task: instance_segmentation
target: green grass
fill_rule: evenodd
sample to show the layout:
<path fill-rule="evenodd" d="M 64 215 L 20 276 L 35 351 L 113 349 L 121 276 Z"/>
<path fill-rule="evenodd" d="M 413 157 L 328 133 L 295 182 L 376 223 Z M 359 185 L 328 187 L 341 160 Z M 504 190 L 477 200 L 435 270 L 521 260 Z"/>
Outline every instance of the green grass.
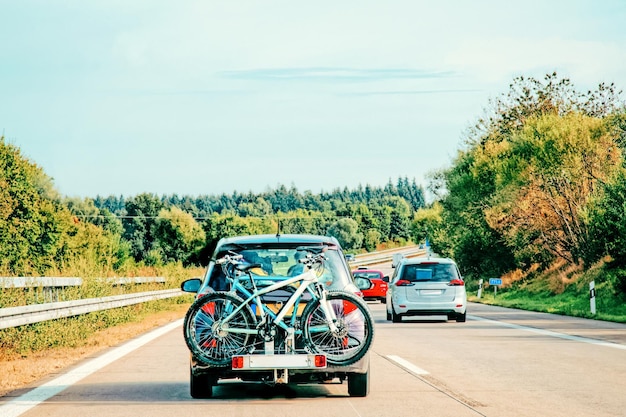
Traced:
<path fill-rule="evenodd" d="M 187 294 L 182 296 L 159 300 L 71 317 L 0 330 L 0 350 L 4 354 L 15 354 L 26 357 L 31 353 L 59 347 L 78 347 L 93 334 L 104 329 L 131 322 L 139 322 L 148 315 L 162 311 L 174 310 L 182 304 L 190 304 L 193 300 L 193 294 Z M 184 268 L 178 263 L 148 270 L 145 268 L 132 271 L 125 271 L 125 276 L 162 276 L 166 278 L 166 284 L 153 283 L 133 285 L 113 286 L 101 279 L 82 273 L 84 284 L 80 287 L 65 288 L 59 301 L 101 297 L 129 293 L 175 288 L 179 288 L 182 281 L 188 278 L 201 276 L 204 270 L 200 268 Z M 0 290 L 0 308 L 26 305 L 44 302 L 41 288 L 28 289 L 13 288 Z M 65 276 L 79 276 L 71 273 L 77 271 L 66 271 Z"/>
<path fill-rule="evenodd" d="M 541 274 L 528 279 L 522 280 L 499 289 L 494 297 L 493 287 L 486 287 L 483 291 L 481 299 L 477 299 L 477 290 L 468 291 L 468 300 L 481 303 L 541 312 L 608 321 L 626 323 L 626 296 L 615 289 L 614 281 L 604 268 L 600 268 L 583 272 L 566 284 L 555 278 L 554 271 L 550 274 Z M 596 314 L 592 316 L 590 303 L 589 284 L 591 280 L 595 281 L 596 297 Z"/>
<path fill-rule="evenodd" d="M 190 304 L 193 300 L 193 295 L 187 294 L 182 296 L 148 302 L 125 307 L 106 310 L 65 318 L 36 323 L 19 327 L 0 330 L 0 348 L 5 355 L 15 354 L 25 357 L 34 352 L 62 347 L 76 348 L 83 345 L 88 338 L 99 331 L 122 324 L 141 321 L 152 314 L 162 311 L 174 310 L 182 304 Z"/>

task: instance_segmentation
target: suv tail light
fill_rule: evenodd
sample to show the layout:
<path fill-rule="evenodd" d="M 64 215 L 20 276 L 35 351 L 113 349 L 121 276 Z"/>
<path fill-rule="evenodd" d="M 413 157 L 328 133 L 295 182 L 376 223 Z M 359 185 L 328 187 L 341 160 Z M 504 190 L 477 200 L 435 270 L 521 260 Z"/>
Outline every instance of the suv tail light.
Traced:
<path fill-rule="evenodd" d="M 397 286 L 407 286 L 411 285 L 411 282 L 408 280 L 400 279 L 394 284 Z"/>
<path fill-rule="evenodd" d="M 232 359 L 232 369 L 239 369 L 243 368 L 244 362 L 244 358 L 241 356 L 233 356 Z"/>
<path fill-rule="evenodd" d="M 447 284 L 450 286 L 464 286 L 464 281 L 460 279 L 453 279 Z"/>
<path fill-rule="evenodd" d="M 327 366 L 326 357 L 325 355 L 315 355 L 314 363 L 316 367 L 320 368 L 324 368 Z"/>

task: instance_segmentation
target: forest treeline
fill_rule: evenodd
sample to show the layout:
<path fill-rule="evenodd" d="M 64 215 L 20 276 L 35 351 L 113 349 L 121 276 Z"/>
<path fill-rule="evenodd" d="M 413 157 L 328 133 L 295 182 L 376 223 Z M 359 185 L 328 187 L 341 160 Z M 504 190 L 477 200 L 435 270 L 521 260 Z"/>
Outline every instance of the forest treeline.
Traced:
<path fill-rule="evenodd" d="M 497 277 L 515 271 L 523 271 L 526 276 L 538 275 L 555 264 L 563 265 L 584 270 L 600 265 L 603 270 L 597 279 L 608 282 L 617 293 L 626 294 L 626 173 L 625 169 L 626 109 L 620 93 L 613 84 L 601 84 L 594 90 L 578 92 L 570 80 L 551 73 L 541 79 L 516 77 L 510 85 L 509 91 L 491 101 L 485 113 L 467 133 L 463 146 L 450 166 L 432 175 L 429 187 L 437 195 L 436 202 L 419 214 L 421 222 L 432 232 L 431 242 L 436 251 L 453 256 L 471 277 Z"/>
<path fill-rule="evenodd" d="M 6 274 L 21 275 L 83 270 L 101 274 L 120 273 L 134 266 L 180 262 L 186 265 L 203 264 L 219 237 L 264 233 L 311 233 L 336 236 L 347 251 L 372 251 L 386 244 L 429 241 L 435 252 L 455 258 L 468 279 L 499 276 L 515 271 L 540 273 L 558 263 L 584 269 L 601 265 L 603 276 L 617 292 L 626 293 L 626 107 L 615 85 L 600 83 L 596 89 L 579 92 L 570 80 L 553 73 L 539 79 L 520 76 L 514 79 L 506 92 L 490 101 L 479 119 L 468 130 L 454 160 L 439 171 L 431 174 L 428 187 L 435 199 L 425 204 L 423 187 L 403 177 L 379 187 L 367 185 L 324 193 L 300 192 L 294 187 L 279 186 L 261 193 L 239 193 L 198 196 L 157 195 L 115 196 L 78 199 L 59 196 L 50 178 L 36 164 L 23 157 L 18 148 L 0 139 L 0 269 Z"/>
<path fill-rule="evenodd" d="M 162 196 L 146 193 L 128 197 L 118 196 L 87 198 L 70 198 L 59 195 L 50 179 L 38 165 L 23 157 L 19 148 L 7 143 L 3 138 L 0 143 L 0 269 L 2 273 L 12 275 L 38 275 L 70 272 L 82 276 L 119 274 L 142 265 L 153 266 L 176 262 L 186 265 L 206 265 L 211 251 L 220 238 L 242 234 L 281 233 L 303 233 L 335 236 L 347 251 L 371 251 L 389 242 L 404 244 L 412 239 L 413 215 L 425 205 L 422 187 L 407 178 L 399 178 L 394 183 L 390 180 L 384 187 L 360 186 L 353 190 L 346 188 L 324 193 L 300 192 L 294 187 L 279 186 L 261 193 L 206 195 L 196 197 L 172 195 Z"/>

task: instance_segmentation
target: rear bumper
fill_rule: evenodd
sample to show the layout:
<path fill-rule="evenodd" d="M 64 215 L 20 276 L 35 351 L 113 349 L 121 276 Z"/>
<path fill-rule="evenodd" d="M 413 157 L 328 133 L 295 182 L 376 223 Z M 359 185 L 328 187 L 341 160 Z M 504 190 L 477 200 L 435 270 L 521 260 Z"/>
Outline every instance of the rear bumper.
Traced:
<path fill-rule="evenodd" d="M 430 304 L 426 303 L 410 303 L 412 302 L 396 303 L 393 304 L 394 312 L 401 316 L 419 316 L 442 315 L 461 314 L 466 313 L 467 303 L 462 300 L 455 300 L 454 302 L 440 303 L 434 303 Z"/>
<path fill-rule="evenodd" d="M 320 382 L 332 379 L 336 377 L 343 379 L 348 373 L 358 373 L 362 374 L 367 373 L 369 366 L 369 352 L 363 358 L 353 364 L 345 366 L 336 366 L 328 364 L 325 368 L 316 368 L 306 369 L 294 367 L 295 368 L 287 368 L 290 382 Z M 224 367 L 218 367 L 205 364 L 199 361 L 191 355 L 191 372 L 195 375 L 199 375 L 206 374 L 211 375 L 218 379 L 226 379 L 239 378 L 245 381 L 270 381 L 274 376 L 273 369 L 234 369 L 230 366 Z M 274 363 L 280 363 L 278 357 L 285 356 L 284 355 L 268 355 L 276 357 L 271 361 Z M 286 367 L 276 367 L 275 369 L 283 370 Z M 286 365 L 290 361 L 285 361 Z"/>

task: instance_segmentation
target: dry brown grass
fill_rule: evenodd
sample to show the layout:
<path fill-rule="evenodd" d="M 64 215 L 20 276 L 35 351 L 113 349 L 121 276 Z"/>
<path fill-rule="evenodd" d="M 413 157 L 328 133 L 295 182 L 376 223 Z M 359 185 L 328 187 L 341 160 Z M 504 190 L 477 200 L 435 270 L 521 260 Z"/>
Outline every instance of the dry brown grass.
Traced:
<path fill-rule="evenodd" d="M 76 363 L 103 350 L 133 338 L 152 329 L 182 318 L 189 307 L 185 304 L 175 305 L 171 310 L 151 314 L 139 322 L 128 323 L 97 332 L 86 340 L 82 346 L 75 348 L 58 348 L 41 351 L 22 357 L 15 354 L 9 354 L 0 350 L 0 397 L 12 391 L 27 387 L 33 383 L 51 374 Z"/>

